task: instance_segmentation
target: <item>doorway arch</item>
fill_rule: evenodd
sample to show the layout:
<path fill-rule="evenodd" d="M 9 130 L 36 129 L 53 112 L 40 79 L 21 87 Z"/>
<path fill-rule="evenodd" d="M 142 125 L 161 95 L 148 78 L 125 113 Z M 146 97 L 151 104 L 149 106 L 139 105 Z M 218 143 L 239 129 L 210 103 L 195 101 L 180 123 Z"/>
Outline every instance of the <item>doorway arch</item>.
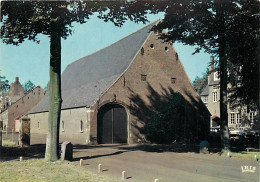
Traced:
<path fill-rule="evenodd" d="M 106 144 L 123 143 L 127 143 L 127 138 L 128 134 L 127 129 L 127 115 L 126 111 L 124 107 L 118 104 L 106 104 L 103 106 L 98 110 L 97 121 L 97 140 L 99 144 Z"/>

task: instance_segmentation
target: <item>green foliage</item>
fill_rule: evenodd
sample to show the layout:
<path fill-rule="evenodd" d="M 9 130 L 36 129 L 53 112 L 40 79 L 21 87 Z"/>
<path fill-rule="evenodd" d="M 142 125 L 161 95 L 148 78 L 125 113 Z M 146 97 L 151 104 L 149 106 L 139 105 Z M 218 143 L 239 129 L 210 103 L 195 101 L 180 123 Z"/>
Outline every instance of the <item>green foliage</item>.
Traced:
<path fill-rule="evenodd" d="M 28 81 L 23 85 L 22 85 L 25 91 L 28 91 L 35 87 L 35 86 L 30 80 Z"/>
<path fill-rule="evenodd" d="M 7 92 L 9 90 L 10 86 L 9 82 L 6 78 L 5 76 L 1 76 L 0 74 L 0 92 Z"/>
<path fill-rule="evenodd" d="M 200 52 L 202 50 L 218 58 L 220 69 L 219 68 L 221 80 L 224 82 L 226 75 L 226 68 L 220 66 L 228 60 L 231 64 L 233 66 L 229 68 L 229 83 L 231 83 L 232 87 L 229 91 L 231 95 L 230 102 L 235 102 L 239 100 L 239 103 L 257 105 L 257 102 L 259 94 L 259 59 L 260 23 L 260 10 L 259 12 L 260 2 L 256 0 L 250 0 L 246 1 L 238 0 L 228 0 L 224 1 L 220 0 L 211 0 L 197 1 L 184 0 L 180 1 L 169 1 L 168 5 L 165 9 L 166 14 L 163 20 L 154 30 L 169 29 L 167 33 L 162 35 L 162 38 L 168 41 L 175 42 L 181 42 L 187 45 L 197 46 L 194 53 Z M 223 91 L 225 86 L 222 85 Z M 238 75 L 240 79 L 238 80 Z"/>
<path fill-rule="evenodd" d="M 184 120 L 185 112 L 185 102 L 186 102 L 180 93 L 174 93 L 170 98 L 168 102 L 162 110 L 151 115 L 151 119 L 146 123 L 145 128 L 145 133 L 148 140 L 152 142 L 159 143 L 171 143 L 175 141 L 176 140 L 183 140 L 188 138 L 187 132 L 188 130 L 185 131 L 188 127 Z"/>
<path fill-rule="evenodd" d="M 207 81 L 207 76 L 204 76 L 201 78 L 197 76 L 193 82 L 192 84 L 194 89 L 195 89 L 195 90 L 199 95 L 201 94 L 203 90 L 206 86 L 208 84 Z"/>

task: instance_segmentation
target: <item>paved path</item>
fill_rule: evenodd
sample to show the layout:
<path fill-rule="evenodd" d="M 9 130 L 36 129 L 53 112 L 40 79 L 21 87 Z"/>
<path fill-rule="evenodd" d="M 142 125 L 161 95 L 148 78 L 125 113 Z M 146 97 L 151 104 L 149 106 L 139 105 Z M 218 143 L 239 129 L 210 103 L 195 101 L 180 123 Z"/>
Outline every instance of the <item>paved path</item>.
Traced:
<path fill-rule="evenodd" d="M 124 181 L 135 182 L 153 182 L 156 177 L 162 182 L 209 182 L 213 181 L 220 182 L 260 182 L 259 173 L 259 162 L 250 160 L 246 160 L 213 155 L 190 153 L 159 152 L 149 152 L 141 150 L 136 146 L 122 145 L 115 146 L 111 145 L 112 146 L 75 146 L 74 153 L 75 163 L 78 165 L 80 157 L 84 159 L 84 168 L 97 173 L 97 167 L 100 162 L 103 167 L 103 171 L 101 175 L 107 175 L 119 180 L 121 177 L 121 172 L 126 170 L 128 179 Z M 245 165 L 256 167 L 256 173 L 242 173 L 241 167 Z"/>

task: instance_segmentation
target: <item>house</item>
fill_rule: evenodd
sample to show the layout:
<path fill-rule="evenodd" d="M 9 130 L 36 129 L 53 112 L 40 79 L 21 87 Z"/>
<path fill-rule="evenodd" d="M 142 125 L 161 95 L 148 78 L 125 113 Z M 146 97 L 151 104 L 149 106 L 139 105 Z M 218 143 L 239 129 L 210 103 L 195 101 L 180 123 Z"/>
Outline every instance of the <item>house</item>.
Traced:
<path fill-rule="evenodd" d="M 194 90 L 177 54 L 172 45 L 161 40 L 158 32 L 149 31 L 156 22 L 154 22 L 125 37 L 109 46 L 69 64 L 63 73 L 61 82 L 62 96 L 61 118 L 60 121 L 60 141 L 68 140 L 77 143 L 136 143 L 139 138 L 144 138 L 143 129 L 151 111 L 155 108 L 163 107 L 164 100 L 173 93 L 181 93 L 187 102 L 185 105 L 186 109 L 185 120 L 190 126 L 192 130 L 189 134 L 194 137 L 201 138 L 205 137 L 209 131 L 209 113 L 197 94 Z M 31 121 L 31 141 L 37 137 L 46 137 L 49 105 L 49 93 L 27 114 Z"/>
<path fill-rule="evenodd" d="M 12 131 L 18 132 L 19 130 L 19 118 L 24 115 L 36 105 L 42 98 L 45 94 L 45 92 L 40 86 L 36 87 L 35 87 L 26 93 L 25 94 L 24 90 L 19 82 L 19 78 L 17 76 L 15 82 L 11 84 L 11 86 L 4 99 L 8 98 L 8 102 L 5 102 L 4 106 L 0 113 L 1 128 L 6 131 Z"/>
<path fill-rule="evenodd" d="M 220 80 L 218 76 L 218 74 L 214 67 L 214 59 L 212 56 L 210 59 L 209 71 L 208 80 L 208 84 L 203 90 L 201 94 L 201 98 L 204 103 L 210 112 L 211 114 L 210 126 L 211 128 L 219 126 L 218 121 L 220 118 L 220 101 L 219 103 L 220 95 Z M 257 112 L 253 110 L 249 110 L 246 106 L 232 107 L 232 106 L 228 101 L 227 105 L 228 119 L 228 127 L 230 128 L 242 130 L 245 129 L 251 129 L 255 122 L 257 116 Z M 230 85 L 227 86 L 230 87 Z"/>
<path fill-rule="evenodd" d="M 22 86 L 19 81 L 19 77 L 16 77 L 14 83 L 11 83 L 10 89 L 6 92 L 1 92 L 0 99 L 0 109 L 1 111 L 6 110 L 6 108 L 10 106 L 13 102 L 14 103 L 22 97 L 24 96 L 25 92 L 24 88 Z"/>

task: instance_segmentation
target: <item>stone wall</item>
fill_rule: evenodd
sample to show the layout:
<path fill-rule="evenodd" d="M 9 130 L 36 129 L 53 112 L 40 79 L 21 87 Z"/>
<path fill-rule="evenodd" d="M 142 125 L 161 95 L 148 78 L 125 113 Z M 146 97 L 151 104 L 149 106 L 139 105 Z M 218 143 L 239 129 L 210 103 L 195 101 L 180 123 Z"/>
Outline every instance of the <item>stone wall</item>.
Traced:
<path fill-rule="evenodd" d="M 73 144 L 78 143 L 84 144 L 89 143 L 90 138 L 90 121 L 89 123 L 90 117 L 90 113 L 91 113 L 89 108 L 75 108 L 77 109 L 73 109 L 63 110 L 61 111 L 60 130 L 60 142 L 68 140 L 72 142 Z M 46 134 L 48 125 L 48 111 L 43 113 L 29 114 L 28 116 L 31 120 L 31 129 L 32 143 L 37 143 L 37 138 L 42 141 L 46 141 L 42 138 L 46 138 Z"/>

